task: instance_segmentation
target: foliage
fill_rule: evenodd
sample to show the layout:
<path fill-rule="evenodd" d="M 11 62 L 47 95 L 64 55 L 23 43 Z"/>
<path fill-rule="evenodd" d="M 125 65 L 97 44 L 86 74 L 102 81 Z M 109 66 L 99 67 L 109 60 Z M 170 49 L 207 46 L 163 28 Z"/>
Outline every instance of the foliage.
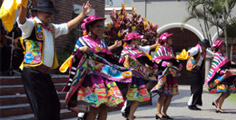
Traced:
<path fill-rule="evenodd" d="M 107 24 L 105 28 L 105 31 L 103 37 L 109 45 L 113 45 L 116 40 L 121 40 L 125 38 L 125 34 L 126 35 L 131 32 L 137 32 L 140 34 L 144 35 L 144 38 L 148 40 L 147 41 L 145 44 L 149 44 L 149 45 L 154 43 L 157 37 L 157 31 L 156 31 L 158 26 L 156 24 L 155 26 L 150 22 L 145 19 L 147 18 L 142 18 L 141 20 L 141 15 L 136 14 L 135 12 L 135 8 L 132 8 L 132 14 L 130 14 L 126 11 L 125 7 L 127 6 L 124 4 L 122 4 L 122 6 L 121 10 L 117 11 L 114 9 L 111 11 L 110 16 L 112 22 Z M 114 52 L 113 52 L 117 58 L 120 54 L 122 47 L 120 47 Z"/>
<path fill-rule="evenodd" d="M 219 29 L 223 30 L 225 39 L 226 47 L 227 49 L 228 43 L 228 31 L 227 26 L 229 26 L 229 20 L 231 17 L 231 13 L 236 3 L 236 0 L 189 0 L 188 7 L 188 11 L 190 15 L 190 16 L 184 19 L 183 24 L 183 25 L 188 21 L 193 18 L 197 19 L 202 32 L 204 37 L 205 38 L 209 39 L 211 43 L 211 44 L 215 41 L 212 41 L 211 36 L 210 29 L 212 26 L 216 26 L 217 28 L 218 37 L 220 37 Z M 228 48 L 226 53 L 227 55 L 228 57 Z M 203 25 L 202 23 L 201 21 L 203 21 Z"/>
<path fill-rule="evenodd" d="M 236 38 L 236 17 L 234 17 L 234 19 L 233 17 L 227 25 L 227 32 L 228 30 L 227 35 L 232 38 Z"/>

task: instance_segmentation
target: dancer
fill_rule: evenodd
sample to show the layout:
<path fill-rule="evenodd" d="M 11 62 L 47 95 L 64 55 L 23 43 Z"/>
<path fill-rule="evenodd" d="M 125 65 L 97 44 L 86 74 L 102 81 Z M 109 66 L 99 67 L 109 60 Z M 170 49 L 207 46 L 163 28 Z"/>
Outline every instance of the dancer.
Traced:
<path fill-rule="evenodd" d="M 119 62 L 122 63 L 125 67 L 129 67 L 134 69 L 132 80 L 132 82 L 128 89 L 127 95 L 126 96 L 128 101 L 132 101 L 131 105 L 130 106 L 129 115 L 127 116 L 127 120 L 133 120 L 134 118 L 134 114 L 139 104 L 139 102 L 142 102 L 150 100 L 150 96 L 148 90 L 147 92 L 147 87 L 146 85 L 147 81 L 144 81 L 150 79 L 150 77 L 153 77 L 152 79 L 157 79 L 154 77 L 154 73 L 157 72 L 157 65 L 152 62 L 147 56 L 138 46 L 143 36 L 138 33 L 135 33 L 133 32 L 126 35 L 125 39 L 122 40 L 125 42 L 126 42 L 124 47 L 121 53 L 121 57 Z M 148 65 L 149 67 L 145 66 Z"/>
<path fill-rule="evenodd" d="M 77 113 L 81 111 L 86 112 L 86 120 L 95 120 L 97 115 L 97 120 L 106 120 L 107 118 L 108 106 L 113 107 L 124 104 L 124 100 L 120 91 L 117 86 L 116 82 L 122 82 L 127 83 L 131 82 L 132 74 L 131 70 L 114 64 L 112 63 L 116 63 L 112 56 L 111 50 L 120 46 L 121 46 L 121 41 L 119 42 L 116 41 L 113 45 L 108 47 L 104 40 L 101 37 L 104 28 L 103 27 L 105 18 L 92 15 L 87 18 L 83 20 L 83 24 L 80 26 L 87 32 L 87 36 L 86 34 L 78 39 L 76 43 L 75 48 L 72 59 L 69 76 L 69 80 L 63 90 L 65 92 L 67 92 L 66 100 L 69 110 Z"/>
<path fill-rule="evenodd" d="M 84 17 L 88 15 L 92 9 L 92 8 L 89 2 L 83 5 L 83 9 L 81 13 L 75 18 L 66 23 L 58 24 L 52 24 L 53 14 L 59 12 L 54 8 L 52 0 L 40 0 L 38 3 L 36 8 L 32 8 L 32 10 L 36 10 L 37 16 L 31 19 L 26 18 L 28 0 L 22 0 L 22 5 L 25 5 L 20 7 L 17 21 L 19 27 L 22 31 L 22 35 L 25 45 L 25 54 L 23 62 L 20 69 L 23 69 L 22 76 L 22 80 L 26 94 L 34 113 L 35 120 L 60 120 L 60 103 L 54 86 L 50 76 L 48 73 L 48 70 L 57 68 L 58 66 L 57 58 L 55 48 L 55 38 L 61 35 L 66 34 L 75 27 L 82 21 Z"/>
<path fill-rule="evenodd" d="M 236 66 L 235 63 L 230 62 L 229 59 L 226 58 L 224 53 L 225 53 L 226 48 L 223 40 L 216 40 L 213 45 L 214 51 L 215 53 L 213 57 L 211 68 L 209 72 L 208 76 L 206 80 L 206 83 L 208 87 L 209 92 L 214 94 L 217 93 L 221 93 L 221 94 L 216 100 L 212 102 L 212 105 L 216 107 L 216 112 L 219 113 L 223 113 L 225 112 L 221 109 L 224 101 L 231 93 L 235 93 L 236 91 L 236 68 L 235 70 Z"/>
<path fill-rule="evenodd" d="M 156 49 L 159 44 L 157 39 L 156 42 L 154 44 L 150 45 L 142 46 L 138 46 L 138 48 L 144 52 L 148 55 L 149 55 L 150 51 L 151 50 Z M 123 107 L 122 106 L 121 112 L 123 117 L 127 118 L 129 114 L 130 110 L 130 108 L 132 101 L 130 101 L 126 100 Z M 124 89 L 127 89 L 123 87 L 125 85 L 120 86 Z M 142 40 L 147 41 L 146 39 L 142 39 L 141 42 Z M 134 117 L 135 119 L 135 116 Z"/>
<path fill-rule="evenodd" d="M 179 94 L 178 88 L 178 84 L 176 78 L 178 74 L 178 70 L 179 72 L 182 68 L 182 64 L 178 63 L 180 62 L 175 58 L 173 51 L 171 47 L 172 43 L 172 38 L 170 37 L 174 34 L 165 32 L 160 37 L 159 41 L 161 45 L 155 53 L 153 61 L 155 61 L 159 66 L 159 70 L 162 71 L 162 72 L 158 74 L 158 82 L 156 86 L 150 91 L 153 92 L 158 92 L 159 96 L 160 96 L 158 100 L 157 107 L 156 119 L 166 119 L 171 120 L 172 118 L 168 116 L 167 111 L 171 101 L 172 97 Z"/>
<path fill-rule="evenodd" d="M 201 110 L 201 108 L 198 108 L 197 105 L 203 106 L 202 105 L 202 93 L 203 89 L 204 79 L 202 76 L 203 62 L 207 53 L 209 56 L 213 56 L 215 54 L 209 50 L 207 50 L 207 47 L 210 47 L 209 40 L 205 39 L 201 41 L 197 44 L 197 45 L 189 50 L 188 49 L 188 54 L 190 57 L 190 58 L 187 62 L 186 68 L 188 71 L 188 73 L 187 74 L 190 81 L 191 89 L 191 96 L 188 102 L 188 108 L 191 110 Z"/>

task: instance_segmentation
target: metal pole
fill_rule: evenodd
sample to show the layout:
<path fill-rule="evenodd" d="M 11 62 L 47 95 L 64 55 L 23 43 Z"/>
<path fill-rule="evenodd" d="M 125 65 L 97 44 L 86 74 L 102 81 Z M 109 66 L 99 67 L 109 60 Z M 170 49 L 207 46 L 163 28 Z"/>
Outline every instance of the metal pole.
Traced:
<path fill-rule="evenodd" d="M 145 0 L 145 19 L 147 16 L 147 0 Z"/>

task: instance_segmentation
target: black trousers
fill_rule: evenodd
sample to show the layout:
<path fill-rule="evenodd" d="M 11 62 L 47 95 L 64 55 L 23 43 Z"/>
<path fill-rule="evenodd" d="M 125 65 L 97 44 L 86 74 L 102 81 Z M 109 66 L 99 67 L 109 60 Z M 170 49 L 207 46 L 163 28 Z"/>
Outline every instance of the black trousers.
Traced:
<path fill-rule="evenodd" d="M 188 103 L 189 107 L 191 105 L 198 105 L 202 106 L 202 96 L 203 88 L 204 80 L 202 76 L 201 71 L 197 70 L 191 70 L 193 71 L 189 71 L 188 74 L 188 79 L 190 80 L 191 90 L 191 96 Z"/>
<path fill-rule="evenodd" d="M 51 76 L 48 74 L 43 73 L 32 68 L 26 67 L 24 67 L 22 74 L 22 80 L 27 97 L 30 103 L 30 104 L 35 116 L 35 120 L 60 120 L 60 104 L 54 85 L 52 81 L 51 80 Z"/>

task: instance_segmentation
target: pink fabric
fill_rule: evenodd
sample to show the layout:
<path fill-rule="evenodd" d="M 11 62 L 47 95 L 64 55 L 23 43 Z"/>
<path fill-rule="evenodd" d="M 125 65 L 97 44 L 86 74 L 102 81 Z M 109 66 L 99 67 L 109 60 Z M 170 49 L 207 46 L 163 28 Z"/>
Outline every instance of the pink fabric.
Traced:
<path fill-rule="evenodd" d="M 173 55 L 173 53 L 170 47 L 167 47 L 168 46 L 162 45 L 159 48 L 162 51 L 163 54 L 162 54 L 162 56 L 158 56 L 153 59 L 154 62 L 158 62 L 160 58 L 162 60 L 162 59 L 176 59 L 176 57 Z M 164 51 L 166 50 L 166 51 L 168 51 L 168 53 L 172 54 L 171 56 L 170 55 L 166 55 Z M 164 50 L 164 49 L 166 49 Z"/>
<path fill-rule="evenodd" d="M 206 54 L 205 52 L 202 52 L 200 53 L 203 58 L 205 58 Z M 197 49 L 200 50 L 201 49 L 201 45 L 199 44 L 198 43 L 195 47 L 199 48 Z"/>
<path fill-rule="evenodd" d="M 222 70 L 220 71 L 220 75 L 222 75 L 226 72 L 223 70 Z"/>
<path fill-rule="evenodd" d="M 220 46 L 221 46 L 221 44 L 225 41 L 223 40 L 217 40 L 212 44 L 214 45 L 211 47 L 216 48 Z"/>
<path fill-rule="evenodd" d="M 165 61 L 163 61 L 161 66 L 164 67 L 166 67 L 169 62 Z"/>
<path fill-rule="evenodd" d="M 170 34 L 166 32 L 164 33 L 160 36 L 160 42 L 166 42 L 168 37 L 172 36 L 173 34 L 174 33 L 170 33 Z"/>
<path fill-rule="evenodd" d="M 98 20 L 102 20 L 102 21 L 106 20 L 106 18 L 97 16 L 98 15 L 92 15 L 84 19 L 83 20 L 81 26 L 81 27 L 85 32 L 86 30 L 86 26 L 92 22 Z"/>
<path fill-rule="evenodd" d="M 141 57 L 142 56 L 146 56 L 146 54 L 142 51 L 137 48 L 135 48 L 131 47 L 127 45 L 125 46 L 124 47 L 122 51 L 122 53 L 126 52 L 131 56 L 135 58 Z M 119 60 L 119 64 L 120 63 L 124 62 L 125 58 L 125 54 L 124 56 L 123 54 Z"/>
<path fill-rule="evenodd" d="M 229 63 L 229 59 L 225 59 L 222 61 L 221 62 L 217 67 L 216 66 L 213 72 L 210 77 L 209 76 L 206 80 L 206 83 L 208 83 L 214 76 L 222 66 L 224 66 L 228 61 Z M 224 54 L 217 52 L 219 54 L 224 55 Z M 217 57 L 217 54 L 215 54 L 214 57 Z"/>
<path fill-rule="evenodd" d="M 141 39 L 145 36 L 138 34 L 140 33 L 136 33 L 132 32 L 134 33 L 130 33 L 126 35 L 125 39 L 122 40 L 125 41 L 129 41 L 130 40 L 140 38 Z"/>
<path fill-rule="evenodd" d="M 96 47 L 101 47 L 101 42 L 100 38 L 98 38 L 95 40 L 94 40 L 90 37 L 88 35 L 84 35 L 86 36 L 83 36 L 83 38 L 88 44 L 92 46 L 92 48 L 90 50 L 95 53 L 102 52 L 100 53 L 105 53 L 109 55 L 112 55 L 111 51 L 109 49 L 102 47 L 102 50 L 100 51 L 96 50 Z"/>

